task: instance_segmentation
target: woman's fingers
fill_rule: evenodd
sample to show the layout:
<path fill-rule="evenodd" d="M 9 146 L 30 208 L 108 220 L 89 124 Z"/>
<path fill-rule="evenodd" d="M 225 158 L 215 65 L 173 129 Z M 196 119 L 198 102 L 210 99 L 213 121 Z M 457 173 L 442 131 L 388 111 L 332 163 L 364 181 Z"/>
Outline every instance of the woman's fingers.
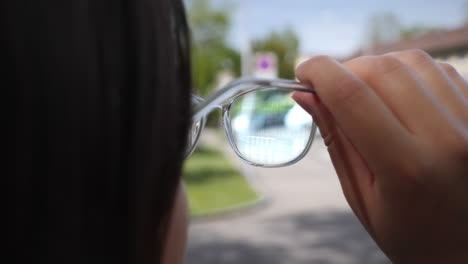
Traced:
<path fill-rule="evenodd" d="M 346 197 L 351 206 L 366 228 L 390 258 L 396 262 L 419 263 L 450 261 L 454 263 L 468 263 L 466 251 L 468 247 L 466 222 L 468 217 L 466 193 L 468 164 L 468 107 L 466 103 L 467 84 L 456 71 L 447 65 L 435 62 L 421 51 L 408 51 L 381 56 L 360 58 L 341 64 L 328 57 L 317 57 L 301 65 L 296 72 L 298 79 L 314 86 L 320 100 L 302 97 L 301 105 L 306 105 L 316 118 L 327 139 L 328 149 Z"/>
<path fill-rule="evenodd" d="M 398 59 L 413 70 L 423 82 L 426 91 L 431 95 L 433 108 L 438 110 L 439 114 L 434 116 L 429 129 L 420 135 L 427 145 L 444 152 L 452 152 L 456 155 L 464 152 L 465 144 L 459 144 L 462 142 L 466 142 L 468 138 L 466 132 L 468 128 L 468 101 L 462 91 L 464 86 L 459 75 L 453 67 L 446 66 L 442 67 L 426 53 L 420 50 L 410 50 L 391 53 L 387 56 L 392 56 Z M 416 104 L 421 102 L 418 98 L 414 98 Z M 420 121 L 416 118 L 415 123 Z M 448 132 L 451 136 L 447 137 Z"/>
<path fill-rule="evenodd" d="M 321 56 L 312 59 L 299 66 L 296 72 L 298 79 L 303 82 L 312 84 L 325 107 L 330 111 L 338 126 L 362 155 L 372 168 L 378 171 L 391 169 L 399 162 L 398 158 L 401 152 L 410 152 L 411 145 L 409 141 L 410 134 L 392 112 L 373 90 L 362 80 L 334 59 L 325 56 Z"/>
<path fill-rule="evenodd" d="M 383 55 L 385 56 L 370 56 L 360 57 L 349 61 L 343 64 L 371 87 L 399 120 L 412 134 L 419 135 L 425 135 L 429 131 L 437 131 L 440 124 L 446 122 L 446 118 L 439 107 L 434 104 L 434 98 L 425 81 L 413 70 L 399 59 L 393 56 Z"/>
<path fill-rule="evenodd" d="M 415 72 L 416 72 L 434 98 L 441 100 L 449 111 L 460 117 L 464 114 L 468 105 L 465 96 L 458 87 L 453 79 L 449 77 L 447 73 L 426 53 L 420 50 L 409 50 L 405 51 L 390 53 L 388 55 L 396 58 L 411 68 Z M 451 75 L 455 75 L 452 71 Z"/>
<path fill-rule="evenodd" d="M 451 65 L 447 63 L 443 62 L 437 62 L 440 68 L 444 70 L 448 77 L 454 81 L 457 87 L 461 94 L 465 97 L 467 103 L 468 101 L 468 80 L 462 77 L 455 68 Z"/>

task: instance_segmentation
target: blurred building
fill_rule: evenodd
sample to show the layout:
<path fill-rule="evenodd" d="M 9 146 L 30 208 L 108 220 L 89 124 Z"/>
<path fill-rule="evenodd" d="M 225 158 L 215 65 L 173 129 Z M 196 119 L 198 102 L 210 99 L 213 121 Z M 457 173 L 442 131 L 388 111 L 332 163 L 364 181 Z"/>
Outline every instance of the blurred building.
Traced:
<path fill-rule="evenodd" d="M 459 28 L 451 30 L 443 30 L 430 32 L 414 38 L 410 39 L 401 40 L 397 42 L 377 45 L 367 49 L 359 50 L 347 58 L 342 58 L 345 60 L 364 55 L 378 55 L 391 52 L 409 49 L 421 49 L 427 52 L 436 59 L 450 63 L 464 76 L 468 79 L 468 25 Z"/>

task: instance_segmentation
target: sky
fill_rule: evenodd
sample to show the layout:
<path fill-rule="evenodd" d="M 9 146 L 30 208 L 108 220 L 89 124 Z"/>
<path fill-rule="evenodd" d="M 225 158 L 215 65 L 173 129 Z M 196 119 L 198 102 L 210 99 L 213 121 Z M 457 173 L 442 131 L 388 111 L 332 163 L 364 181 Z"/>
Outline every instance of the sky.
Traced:
<path fill-rule="evenodd" d="M 463 23 L 464 15 L 464 5 L 468 0 L 395 0 L 391 1 L 377 0 L 358 0 L 352 1 L 324 0 L 320 1 L 314 0 L 228 0 L 234 7 L 233 23 L 228 40 L 234 48 L 241 50 L 248 46 L 249 40 L 260 37 L 272 30 L 282 29 L 286 26 L 291 26 L 299 36 L 300 42 L 300 53 L 304 55 L 311 55 L 324 54 L 336 56 L 347 56 L 359 48 L 365 39 L 368 21 L 370 16 L 389 11 L 396 15 L 404 26 L 423 25 L 450 28 L 458 27 Z M 225 0 L 212 0 L 217 4 L 222 4 Z"/>

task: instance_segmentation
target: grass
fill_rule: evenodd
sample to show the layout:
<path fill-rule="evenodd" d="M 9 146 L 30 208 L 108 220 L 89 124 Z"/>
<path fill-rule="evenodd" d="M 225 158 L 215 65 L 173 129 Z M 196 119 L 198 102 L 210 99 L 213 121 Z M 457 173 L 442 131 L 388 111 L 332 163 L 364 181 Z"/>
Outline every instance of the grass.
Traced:
<path fill-rule="evenodd" d="M 253 201 L 257 199 L 257 195 L 242 175 L 236 170 L 233 167 L 220 151 L 204 146 L 200 146 L 185 163 L 183 173 L 188 195 L 190 211 L 192 216 L 197 216 L 213 214 L 231 209 Z"/>

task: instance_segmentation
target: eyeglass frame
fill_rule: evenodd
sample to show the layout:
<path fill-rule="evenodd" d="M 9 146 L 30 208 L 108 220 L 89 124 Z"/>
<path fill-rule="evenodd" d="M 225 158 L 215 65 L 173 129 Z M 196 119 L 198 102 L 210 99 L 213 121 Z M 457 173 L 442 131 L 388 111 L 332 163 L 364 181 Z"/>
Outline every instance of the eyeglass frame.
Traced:
<path fill-rule="evenodd" d="M 206 99 L 200 97 L 192 94 L 192 103 L 195 103 L 192 115 L 192 124 L 199 121 L 200 127 L 193 143 L 186 153 L 185 160 L 189 157 L 197 147 L 200 136 L 206 123 L 206 116 L 214 110 L 219 108 L 222 112 L 222 117 L 224 130 L 231 147 L 240 159 L 250 165 L 266 168 L 274 168 L 292 165 L 302 159 L 308 152 L 312 144 L 316 131 L 317 127 L 312 118 L 312 125 L 310 134 L 306 145 L 301 153 L 297 157 L 290 161 L 272 165 L 253 162 L 243 157 L 233 139 L 230 113 L 230 109 L 233 103 L 240 97 L 248 93 L 264 89 L 270 89 L 287 90 L 311 93 L 316 93 L 313 88 L 292 80 L 282 79 L 245 78 L 240 78 L 229 83 L 225 86 L 212 94 Z M 191 138 L 188 139 L 190 145 Z"/>

